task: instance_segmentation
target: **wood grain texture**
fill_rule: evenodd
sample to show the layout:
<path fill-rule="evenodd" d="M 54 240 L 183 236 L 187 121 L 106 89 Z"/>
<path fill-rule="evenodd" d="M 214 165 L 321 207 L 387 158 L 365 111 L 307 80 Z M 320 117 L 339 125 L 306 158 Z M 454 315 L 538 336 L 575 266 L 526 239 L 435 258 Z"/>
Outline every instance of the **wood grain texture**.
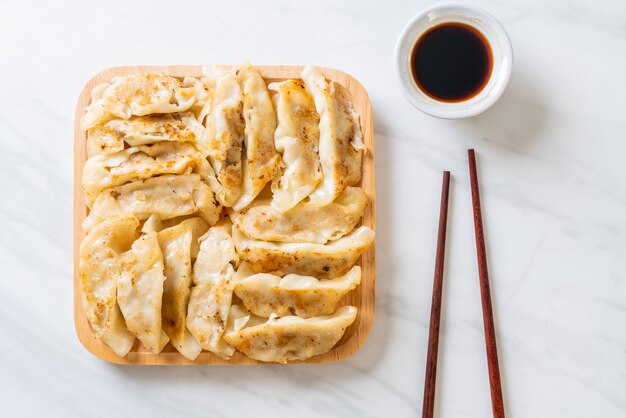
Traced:
<path fill-rule="evenodd" d="M 434 413 L 434 407 L 436 383 L 439 337 L 443 283 L 445 251 L 447 227 L 448 208 L 450 177 L 450 171 L 444 171 L 443 175 L 439 219 L 437 243 L 432 295 L 430 322 L 425 378 L 422 414 L 423 418 L 432 418 Z"/>
<path fill-rule="evenodd" d="M 502 393 L 497 348 L 496 337 L 487 262 L 481 206 L 476 163 L 474 149 L 468 150 L 468 156 L 475 234 L 478 267 L 484 329 L 489 378 L 493 418 L 505 418 L 503 397 Z"/>
<path fill-rule="evenodd" d="M 105 345 L 95 338 L 87 319 L 83 305 L 78 271 L 80 243 L 85 235 L 81 225 L 88 211 L 83 198 L 83 192 L 81 187 L 82 171 L 86 158 L 86 133 L 79 128 L 79 121 L 90 101 L 91 90 L 97 85 L 109 81 L 114 77 L 142 73 L 161 72 L 175 77 L 194 76 L 202 76 L 201 66 L 184 66 L 130 66 L 110 68 L 98 73 L 88 81 L 80 94 L 77 104 L 74 127 L 74 318 L 77 335 L 84 347 L 94 355 L 109 362 L 121 364 L 152 365 L 188 365 L 197 364 L 240 365 L 267 364 L 250 359 L 237 351 L 229 361 L 225 361 L 204 350 L 194 362 L 186 359 L 168 344 L 160 354 L 152 354 L 138 342 L 125 358 L 118 357 Z M 332 362 L 344 359 L 355 353 L 365 341 L 370 332 L 374 315 L 375 291 L 375 249 L 373 244 L 361 257 L 357 263 L 362 269 L 362 284 L 348 295 L 343 305 L 353 305 L 359 309 L 357 319 L 346 331 L 343 337 L 330 352 L 307 360 L 289 363 L 321 363 Z M 373 120 L 371 106 L 367 93 L 360 83 L 348 74 L 338 70 L 321 67 L 321 71 L 328 80 L 335 82 L 338 87 L 347 90 L 356 109 L 360 116 L 364 142 L 367 148 L 363 161 L 361 186 L 369 198 L 369 203 L 365 210 L 361 224 L 375 229 L 375 188 Z M 290 78 L 299 79 L 303 66 L 255 66 L 268 83 Z M 231 66 L 220 66 L 227 69 Z"/>

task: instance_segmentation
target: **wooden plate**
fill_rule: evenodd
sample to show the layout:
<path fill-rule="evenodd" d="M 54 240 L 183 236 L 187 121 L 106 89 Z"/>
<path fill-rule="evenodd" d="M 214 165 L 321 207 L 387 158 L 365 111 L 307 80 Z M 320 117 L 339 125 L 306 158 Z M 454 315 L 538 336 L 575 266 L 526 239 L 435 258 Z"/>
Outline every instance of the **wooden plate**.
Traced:
<path fill-rule="evenodd" d="M 86 159 L 86 133 L 79 128 L 79 121 L 90 101 L 91 90 L 98 84 L 110 81 L 113 77 L 141 73 L 160 72 L 181 78 L 187 76 L 202 77 L 201 66 L 126 66 L 107 69 L 97 74 L 87 82 L 79 97 L 75 116 L 74 163 L 74 314 L 75 326 L 79 340 L 87 350 L 99 358 L 114 363 L 148 365 L 223 364 L 264 364 L 236 352 L 229 361 L 225 361 L 206 351 L 202 351 L 195 361 L 190 361 L 177 352 L 169 343 L 159 355 L 150 352 L 137 341 L 126 357 L 120 358 L 95 337 L 87 320 L 83 304 L 78 271 L 80 243 L 85 235 L 81 225 L 88 212 L 81 187 L 83 167 Z M 370 332 L 374 315 L 375 291 L 375 252 L 373 244 L 361 257 L 357 263 L 362 267 L 362 284 L 347 296 L 345 303 L 358 307 L 357 319 L 346 331 L 343 337 L 330 352 L 304 361 L 290 363 L 321 363 L 337 361 L 347 358 L 358 350 Z M 347 90 L 356 109 L 360 115 L 364 142 L 367 148 L 363 161 L 362 187 L 370 199 L 361 223 L 375 229 L 375 187 L 373 121 L 370 102 L 366 91 L 358 81 L 346 73 L 328 68 L 321 68 L 322 72 L 328 80 L 334 81 L 339 87 Z M 262 76 L 269 82 L 293 78 L 299 78 L 303 67 L 299 66 L 256 66 Z"/>

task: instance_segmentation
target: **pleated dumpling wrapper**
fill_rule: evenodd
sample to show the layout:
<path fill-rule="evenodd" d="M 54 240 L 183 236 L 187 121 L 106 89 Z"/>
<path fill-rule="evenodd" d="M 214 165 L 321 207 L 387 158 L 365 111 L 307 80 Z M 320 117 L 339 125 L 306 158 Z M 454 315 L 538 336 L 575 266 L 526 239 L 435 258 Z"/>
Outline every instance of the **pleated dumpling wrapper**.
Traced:
<path fill-rule="evenodd" d="M 374 240 L 374 232 L 370 227 L 362 226 L 340 239 L 327 244 L 301 243 L 277 243 L 249 239 L 233 225 L 233 239 L 241 260 L 247 262 L 255 273 L 268 272 L 283 275 L 292 273 L 316 277 L 322 279 L 330 279 L 346 274 L 365 250 L 370 247 Z"/>
<path fill-rule="evenodd" d="M 273 97 L 277 114 L 278 124 L 275 134 L 275 147 L 282 156 L 284 167 L 272 182 L 273 199 L 271 205 L 280 212 L 284 212 L 292 208 L 310 194 L 318 185 L 322 179 L 318 149 L 320 132 L 318 127 L 319 119 L 312 96 L 306 90 L 303 84 L 296 80 L 287 80 L 282 82 L 272 83 L 267 87 L 277 93 Z"/>
<path fill-rule="evenodd" d="M 235 268 L 239 262 L 230 233 L 230 223 L 223 221 L 217 225 L 210 228 L 205 235 L 200 238 L 200 249 L 195 263 L 193 267 L 193 278 L 194 286 L 191 290 L 187 316 L 187 327 L 203 349 L 209 351 L 223 359 L 229 359 L 235 350 L 222 339 L 231 305 L 234 283 Z"/>
<path fill-rule="evenodd" d="M 100 122 L 105 122 L 114 118 L 128 119 L 132 116 L 141 116 L 151 114 L 173 113 L 185 111 L 194 104 L 198 91 L 194 85 L 186 85 L 176 78 L 163 74 L 138 74 L 113 78 L 111 83 L 104 83 L 94 87 L 91 93 L 92 100 L 80 122 L 82 129 L 87 130 L 95 126 Z"/>
<path fill-rule="evenodd" d="M 239 212 L 232 212 L 229 216 L 238 229 L 251 239 L 280 242 L 304 242 L 323 244 L 340 238 L 352 231 L 361 218 L 368 201 L 367 196 L 361 188 L 347 187 L 335 201 L 324 207 L 318 207 L 308 200 L 300 202 L 293 208 L 281 214 L 267 201 L 257 200 L 249 207 Z"/>
<path fill-rule="evenodd" d="M 83 228 L 88 231 L 95 225 L 112 216 L 127 213 L 133 214 L 140 220 L 146 219 L 152 214 L 157 214 L 163 220 L 181 216 L 198 214 L 210 225 L 215 224 L 219 219 L 222 209 L 216 198 L 214 193 L 200 175 L 196 174 L 188 175 L 164 175 L 130 183 L 104 190 L 99 194 L 94 203 L 89 214 L 83 223 Z"/>
<path fill-rule="evenodd" d="M 196 118 L 192 112 L 183 112 L 170 114 L 139 116 L 134 116 L 128 119 L 121 119 L 117 118 L 98 124 L 87 131 L 87 154 L 89 158 L 95 155 L 109 154 L 122 151 L 125 143 L 133 147 L 164 142 L 188 143 L 193 145 L 206 156 L 208 144 L 208 136 L 205 128 Z"/>
<path fill-rule="evenodd" d="M 290 361 L 305 360 L 314 356 L 324 354 L 331 350 L 341 338 L 349 326 L 356 320 L 357 308 L 352 306 L 346 306 L 339 309 L 333 314 L 328 316 L 320 316 L 306 319 L 295 316 L 278 317 L 274 314 L 269 318 L 262 318 L 251 314 L 244 308 L 235 304 L 231 309 L 224 338 L 228 343 L 249 357 L 264 362 L 286 363 Z"/>
<path fill-rule="evenodd" d="M 201 79 L 192 76 L 188 76 L 183 79 L 183 85 L 187 87 L 191 87 L 195 88 L 195 100 L 189 111 L 194 114 L 197 120 L 202 124 L 210 108 L 210 104 L 213 93 L 213 90 Z M 203 153 L 206 144 L 202 143 L 198 147 Z"/>
<path fill-rule="evenodd" d="M 279 316 L 290 315 L 293 310 L 297 316 L 305 318 L 332 314 L 341 300 L 352 290 L 356 288 L 361 282 L 361 270 L 360 266 L 354 266 L 346 275 L 327 280 L 319 280 L 315 277 L 290 274 L 283 277 L 266 273 L 254 274 L 246 263 L 241 263 L 237 273 L 241 278 L 237 281 L 234 289 L 235 293 L 242 301 L 245 307 L 253 314 L 264 317 L 268 317 L 272 314 Z"/>
<path fill-rule="evenodd" d="M 188 359 L 193 360 L 198 356 L 202 348 L 186 327 L 187 308 L 190 297 L 192 278 L 191 263 L 198 253 L 193 254 L 193 248 L 197 246 L 198 238 L 207 231 L 208 225 L 200 217 L 195 217 L 184 220 L 178 224 L 158 231 L 158 241 L 163 254 L 165 281 L 163 287 L 162 309 L 161 313 L 163 330 L 168 336 L 173 347 Z"/>
<path fill-rule="evenodd" d="M 208 88 L 212 93 L 208 113 L 206 117 L 206 125 L 209 141 L 209 160 L 215 171 L 217 178 L 223 188 L 218 195 L 221 202 L 228 207 L 232 207 L 242 194 L 243 183 L 242 164 L 242 152 L 244 133 L 243 96 L 237 76 L 234 72 L 224 72 L 216 68 L 203 68 L 205 75 L 203 79 Z"/>
<path fill-rule="evenodd" d="M 351 103 L 340 94 L 334 83 L 328 83 L 320 72 L 316 68 L 308 66 L 303 71 L 302 75 L 306 88 L 310 91 L 314 98 L 316 109 L 320 116 L 319 131 L 319 155 L 323 177 L 322 181 L 309 197 L 314 204 L 320 207 L 330 204 L 348 186 L 355 186 L 360 182 L 362 154 L 365 150 L 358 116 L 352 107 Z"/>
<path fill-rule="evenodd" d="M 102 341 L 120 357 L 124 357 L 132 348 L 135 338 L 133 334 L 129 332 L 117 302 L 117 279 L 122 270 L 121 255 L 129 249 L 137 237 L 138 220 L 133 215 L 109 218 L 90 231 L 80 244 L 79 257 L 79 273 L 84 304 L 88 320 L 96 337 Z"/>
<path fill-rule="evenodd" d="M 83 170 L 82 184 L 87 204 L 90 208 L 97 197 L 103 189 L 119 186 L 127 182 L 145 179 L 164 174 L 178 174 L 194 172 L 205 173 L 214 178 L 214 173 L 207 161 L 195 147 L 189 144 L 170 142 L 161 142 L 153 145 L 146 145 L 128 148 L 122 151 L 107 155 L 99 155 L 89 158 L 85 163 Z"/>
<path fill-rule="evenodd" d="M 245 121 L 244 140 L 245 147 L 242 164 L 243 176 L 243 193 L 233 207 L 237 212 L 250 204 L 269 181 L 273 179 L 282 165 L 282 161 L 274 146 L 274 136 L 277 124 L 275 111 L 265 82 L 259 72 L 247 63 L 238 67 L 236 71 L 243 91 L 243 113 Z"/>
<path fill-rule="evenodd" d="M 129 330 L 136 336 L 147 349 L 156 354 L 160 353 L 169 340 L 162 328 L 161 310 L 162 306 L 163 286 L 165 279 L 163 258 L 156 231 L 147 231 L 133 243 L 131 249 L 122 256 L 122 271 L 117 280 L 118 302 Z"/>

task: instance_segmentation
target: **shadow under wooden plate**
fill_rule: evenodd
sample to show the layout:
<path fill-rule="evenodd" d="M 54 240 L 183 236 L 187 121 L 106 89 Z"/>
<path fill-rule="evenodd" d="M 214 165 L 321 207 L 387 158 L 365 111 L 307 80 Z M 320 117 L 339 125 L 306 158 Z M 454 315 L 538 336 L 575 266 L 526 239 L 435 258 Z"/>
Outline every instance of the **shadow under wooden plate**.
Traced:
<path fill-rule="evenodd" d="M 187 76 L 202 76 L 201 66 L 126 66 L 107 69 L 97 74 L 87 82 L 80 95 L 77 106 L 74 127 L 74 318 L 76 331 L 79 339 L 86 349 L 96 356 L 111 363 L 146 365 L 180 365 L 203 364 L 238 365 L 265 364 L 249 358 L 237 351 L 229 361 L 225 361 L 204 350 L 193 362 L 180 355 L 169 343 L 160 354 L 153 354 L 137 342 L 125 358 L 120 358 L 95 337 L 87 320 L 83 304 L 78 271 L 80 243 L 85 235 L 81 225 L 89 211 L 84 201 L 81 184 L 83 167 L 86 159 L 86 133 L 79 128 L 79 121 L 90 101 L 90 93 L 96 85 L 109 81 L 114 77 L 142 73 L 151 73 L 160 72 L 181 78 Z M 328 353 L 305 360 L 289 363 L 321 363 L 338 361 L 347 358 L 357 351 L 370 333 L 374 314 L 375 292 L 375 250 L 373 245 L 361 257 L 357 263 L 362 267 L 362 284 L 349 294 L 343 304 L 356 306 L 358 310 L 357 319 L 346 331 L 341 340 Z M 334 82 L 348 94 L 356 110 L 360 116 L 364 142 L 367 150 L 363 157 L 361 186 L 369 197 L 369 203 L 364 212 L 362 224 L 375 229 L 375 187 L 373 121 L 371 106 L 367 93 L 358 81 L 346 73 L 336 70 L 322 67 L 320 69 L 327 79 Z M 285 79 L 299 78 L 303 67 L 299 66 L 256 66 L 268 83 Z M 227 69 L 231 66 L 220 66 Z"/>

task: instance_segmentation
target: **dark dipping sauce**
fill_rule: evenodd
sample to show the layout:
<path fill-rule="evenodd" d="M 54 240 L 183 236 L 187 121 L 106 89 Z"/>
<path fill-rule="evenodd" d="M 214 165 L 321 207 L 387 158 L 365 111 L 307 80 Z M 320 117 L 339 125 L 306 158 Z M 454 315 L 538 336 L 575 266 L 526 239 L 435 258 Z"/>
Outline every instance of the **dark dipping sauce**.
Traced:
<path fill-rule="evenodd" d="M 460 102 L 472 98 L 480 92 L 488 82 L 492 73 L 493 61 L 491 47 L 483 34 L 469 25 L 457 22 L 450 22 L 438 25 L 430 29 L 421 36 L 414 45 L 411 57 L 411 63 L 412 75 L 419 88 L 427 95 L 436 100 L 444 102 Z"/>

